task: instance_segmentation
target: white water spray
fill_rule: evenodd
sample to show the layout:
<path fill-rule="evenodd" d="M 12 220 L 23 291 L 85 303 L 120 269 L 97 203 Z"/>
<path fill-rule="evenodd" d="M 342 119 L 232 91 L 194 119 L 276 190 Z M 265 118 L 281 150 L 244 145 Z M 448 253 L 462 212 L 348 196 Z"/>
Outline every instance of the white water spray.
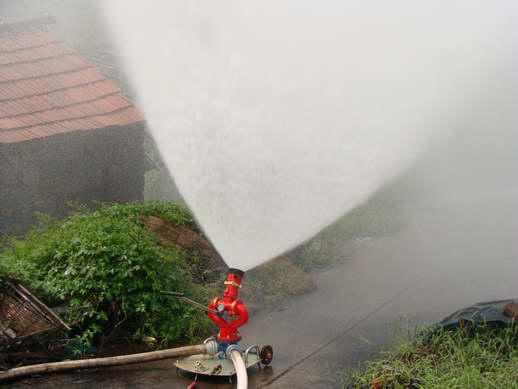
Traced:
<path fill-rule="evenodd" d="M 189 0 L 137 1 L 107 0 L 102 3 L 125 62 L 127 74 L 132 78 L 149 125 L 164 160 L 185 199 L 211 240 L 229 265 L 246 270 L 293 247 L 367 199 L 378 188 L 406 168 L 434 135 L 452 129 L 469 113 L 471 102 L 483 95 L 486 86 L 499 81 L 500 64 L 508 62 L 517 36 L 512 24 L 518 5 L 515 1 L 456 0 L 425 2 L 395 0 L 389 2 L 355 1 L 263 0 L 259 1 L 227 0 L 213 1 Z"/>

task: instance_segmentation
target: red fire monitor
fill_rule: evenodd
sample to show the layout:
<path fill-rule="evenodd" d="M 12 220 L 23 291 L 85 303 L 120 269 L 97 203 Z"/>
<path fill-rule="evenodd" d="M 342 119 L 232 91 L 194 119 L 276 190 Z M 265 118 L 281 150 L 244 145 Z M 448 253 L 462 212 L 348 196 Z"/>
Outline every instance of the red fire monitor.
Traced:
<path fill-rule="evenodd" d="M 238 269 L 230 268 L 227 272 L 227 276 L 225 282 L 225 289 L 223 295 L 215 298 L 209 303 L 208 308 L 212 311 L 208 312 L 208 316 L 219 328 L 217 339 L 219 343 L 227 344 L 236 343 L 241 339 L 238 328 L 246 323 L 249 317 L 248 312 L 244 304 L 238 297 L 242 280 L 244 276 L 244 272 Z"/>

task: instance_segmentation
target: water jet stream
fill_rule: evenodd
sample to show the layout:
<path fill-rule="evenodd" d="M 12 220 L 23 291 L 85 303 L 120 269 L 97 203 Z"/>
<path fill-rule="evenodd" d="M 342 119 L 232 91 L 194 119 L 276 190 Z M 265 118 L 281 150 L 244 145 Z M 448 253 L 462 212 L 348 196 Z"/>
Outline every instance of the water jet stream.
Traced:
<path fill-rule="evenodd" d="M 518 5 L 511 1 L 456 0 L 424 3 L 399 0 L 384 3 L 341 1 L 266 0 L 259 2 L 236 1 L 111 1 L 101 2 L 125 63 L 127 74 L 132 78 L 150 128 L 166 164 L 188 205 L 228 265 L 248 270 L 304 241 L 345 213 L 365 201 L 378 188 L 406 169 L 431 139 L 454 128 L 471 110 L 473 96 L 479 96 L 487 85 L 502 82 L 497 69 L 507 61 L 517 40 L 512 18 Z"/>

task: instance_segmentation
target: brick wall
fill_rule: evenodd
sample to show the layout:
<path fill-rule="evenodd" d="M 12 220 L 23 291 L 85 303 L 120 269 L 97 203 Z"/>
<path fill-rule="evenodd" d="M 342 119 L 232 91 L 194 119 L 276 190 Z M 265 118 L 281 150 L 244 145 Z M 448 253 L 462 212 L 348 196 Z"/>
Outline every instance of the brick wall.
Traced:
<path fill-rule="evenodd" d="M 25 232 L 35 221 L 34 212 L 48 213 L 53 216 L 63 216 L 69 209 L 66 204 L 71 201 L 86 204 L 96 201 L 120 201 L 141 200 L 143 195 L 144 179 L 143 125 L 134 125 L 121 128 L 109 128 L 87 131 L 79 131 L 16 144 L 0 144 L 0 234 L 17 234 Z"/>

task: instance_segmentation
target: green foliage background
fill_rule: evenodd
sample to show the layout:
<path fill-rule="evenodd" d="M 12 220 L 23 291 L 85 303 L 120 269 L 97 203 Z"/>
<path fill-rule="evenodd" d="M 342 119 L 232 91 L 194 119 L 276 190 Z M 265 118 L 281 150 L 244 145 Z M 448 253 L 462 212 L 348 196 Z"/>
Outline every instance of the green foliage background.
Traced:
<path fill-rule="evenodd" d="M 0 254 L 0 271 L 21 280 L 38 294 L 51 306 L 66 305 L 67 311 L 65 319 L 73 328 L 74 334 L 89 344 L 101 335 L 106 336 L 118 329 L 138 337 L 155 337 L 166 342 L 172 342 L 205 336 L 209 330 L 209 323 L 204 314 L 175 299 L 159 294 L 160 290 L 172 290 L 181 291 L 202 301 L 208 298 L 208 288 L 193 283 L 190 269 L 183 253 L 179 250 L 160 246 L 155 238 L 140 221 L 140 215 L 154 215 L 176 224 L 194 224 L 191 215 L 183 208 L 175 204 L 162 202 L 150 202 L 110 205 L 105 205 L 94 211 L 80 209 L 62 221 L 56 221 L 44 216 L 40 225 L 29 232 L 24 239 L 10 239 Z"/>

